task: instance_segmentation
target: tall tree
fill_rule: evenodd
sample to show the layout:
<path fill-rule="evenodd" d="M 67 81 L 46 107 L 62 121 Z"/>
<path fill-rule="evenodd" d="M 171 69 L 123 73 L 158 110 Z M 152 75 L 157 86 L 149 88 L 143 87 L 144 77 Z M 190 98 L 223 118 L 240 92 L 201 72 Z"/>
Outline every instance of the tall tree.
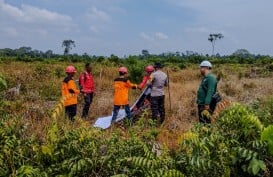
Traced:
<path fill-rule="evenodd" d="M 62 44 L 62 47 L 65 47 L 64 51 L 64 55 L 68 55 L 70 50 L 73 48 L 71 47 L 75 47 L 75 41 L 74 41 L 70 39 L 68 40 L 64 40 Z"/>
<path fill-rule="evenodd" d="M 208 39 L 212 44 L 212 55 L 214 55 L 215 43 L 217 39 L 222 39 L 224 36 L 220 33 L 216 33 L 214 34 L 210 34 Z"/>
<path fill-rule="evenodd" d="M 15 49 L 17 56 L 23 56 L 27 55 L 31 53 L 32 49 L 31 47 L 27 47 L 23 46 L 23 47 L 18 48 L 20 49 Z"/>
<path fill-rule="evenodd" d="M 251 55 L 251 54 L 248 50 L 244 49 L 239 49 L 235 51 L 232 55 L 242 57 L 250 57 Z"/>
<path fill-rule="evenodd" d="M 144 57 L 148 57 L 150 55 L 148 50 L 144 49 L 142 50 L 142 54 Z"/>
<path fill-rule="evenodd" d="M 45 56 L 48 58 L 52 57 L 53 53 L 53 51 L 52 50 L 48 50 L 45 52 Z"/>

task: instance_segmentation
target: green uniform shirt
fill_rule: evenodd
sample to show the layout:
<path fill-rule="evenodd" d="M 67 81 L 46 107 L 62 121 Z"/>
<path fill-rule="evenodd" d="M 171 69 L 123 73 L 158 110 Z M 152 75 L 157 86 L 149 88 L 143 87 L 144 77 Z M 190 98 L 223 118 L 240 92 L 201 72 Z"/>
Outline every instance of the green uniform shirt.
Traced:
<path fill-rule="evenodd" d="M 210 73 L 208 75 L 203 78 L 199 87 L 197 94 L 197 104 L 200 105 L 209 105 L 211 102 L 213 94 L 216 92 L 217 82 L 216 78 Z"/>

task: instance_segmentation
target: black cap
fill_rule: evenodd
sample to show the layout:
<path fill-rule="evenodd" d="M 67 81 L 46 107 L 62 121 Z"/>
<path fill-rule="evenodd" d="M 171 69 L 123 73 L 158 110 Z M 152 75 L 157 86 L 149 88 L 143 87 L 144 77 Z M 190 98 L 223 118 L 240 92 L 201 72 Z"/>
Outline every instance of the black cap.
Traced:
<path fill-rule="evenodd" d="M 154 65 L 154 68 L 163 68 L 163 66 L 160 62 L 156 62 Z"/>

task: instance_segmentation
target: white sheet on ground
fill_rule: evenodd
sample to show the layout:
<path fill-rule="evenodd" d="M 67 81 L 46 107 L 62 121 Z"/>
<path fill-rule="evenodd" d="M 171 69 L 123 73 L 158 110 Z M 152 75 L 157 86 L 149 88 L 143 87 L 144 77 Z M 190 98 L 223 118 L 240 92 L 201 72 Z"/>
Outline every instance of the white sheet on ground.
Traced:
<path fill-rule="evenodd" d="M 111 126 L 111 122 L 112 116 L 105 116 L 107 117 L 102 117 L 98 118 L 94 125 L 94 127 L 103 128 L 101 129 L 106 129 L 110 127 Z M 132 112 L 132 110 L 139 101 L 141 97 L 145 94 L 149 93 L 151 90 L 148 88 L 146 88 L 131 107 L 130 109 Z M 117 122 L 125 118 L 126 116 L 125 110 L 124 109 L 120 109 L 117 117 L 116 122 Z"/>
<path fill-rule="evenodd" d="M 98 118 L 94 125 L 94 127 L 103 128 L 101 129 L 106 129 L 110 127 L 111 125 L 111 123 L 113 112 L 111 116 L 102 117 Z M 117 122 L 121 120 L 125 117 L 126 117 L 126 114 L 124 109 L 120 109 L 116 120 L 115 122 Z"/>

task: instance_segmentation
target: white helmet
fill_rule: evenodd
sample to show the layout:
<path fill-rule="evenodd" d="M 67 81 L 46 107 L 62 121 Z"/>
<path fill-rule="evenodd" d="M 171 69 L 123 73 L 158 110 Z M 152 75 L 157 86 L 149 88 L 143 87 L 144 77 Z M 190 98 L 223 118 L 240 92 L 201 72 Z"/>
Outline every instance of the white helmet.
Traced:
<path fill-rule="evenodd" d="M 203 61 L 202 63 L 201 61 L 200 67 L 205 67 L 212 68 L 212 64 L 208 61 Z"/>

